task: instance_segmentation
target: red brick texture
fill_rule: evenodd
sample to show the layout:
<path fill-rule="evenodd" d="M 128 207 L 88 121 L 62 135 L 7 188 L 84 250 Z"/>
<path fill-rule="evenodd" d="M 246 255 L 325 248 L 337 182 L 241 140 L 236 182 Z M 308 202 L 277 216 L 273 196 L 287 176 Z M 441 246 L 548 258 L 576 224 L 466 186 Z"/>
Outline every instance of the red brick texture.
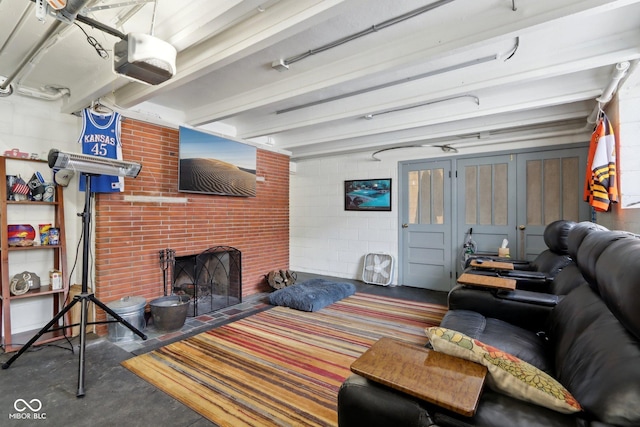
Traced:
<path fill-rule="evenodd" d="M 246 296 L 269 289 L 263 276 L 272 269 L 288 268 L 289 258 L 289 156 L 257 149 L 257 177 L 264 177 L 264 181 L 256 182 L 257 197 L 240 197 L 207 195 L 178 192 L 178 166 L 179 136 L 177 130 L 126 118 L 123 122 L 121 138 L 124 160 L 142 163 L 142 171 L 136 179 L 125 178 L 125 191 L 121 193 L 95 195 L 95 294 L 101 301 L 108 303 L 125 296 L 142 296 L 149 300 L 163 295 L 162 269 L 159 260 L 159 250 L 166 248 L 174 249 L 177 256 L 195 254 L 213 246 L 233 246 L 242 252 L 242 295 Z M 126 201 L 127 196 L 140 196 L 174 198 L 187 203 Z M 97 309 L 98 320 L 104 320 L 105 313 Z M 98 333 L 105 334 L 108 328 L 98 327 Z"/>

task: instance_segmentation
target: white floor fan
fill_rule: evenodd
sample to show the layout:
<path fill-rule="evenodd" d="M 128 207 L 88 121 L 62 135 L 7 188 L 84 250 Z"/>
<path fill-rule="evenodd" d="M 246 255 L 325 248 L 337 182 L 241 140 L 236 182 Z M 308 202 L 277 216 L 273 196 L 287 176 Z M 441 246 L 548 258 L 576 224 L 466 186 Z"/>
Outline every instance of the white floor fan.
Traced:
<path fill-rule="evenodd" d="M 392 282 L 394 265 L 393 258 L 390 254 L 384 253 L 369 253 L 365 255 L 363 271 L 363 281 L 366 283 L 387 286 Z"/>

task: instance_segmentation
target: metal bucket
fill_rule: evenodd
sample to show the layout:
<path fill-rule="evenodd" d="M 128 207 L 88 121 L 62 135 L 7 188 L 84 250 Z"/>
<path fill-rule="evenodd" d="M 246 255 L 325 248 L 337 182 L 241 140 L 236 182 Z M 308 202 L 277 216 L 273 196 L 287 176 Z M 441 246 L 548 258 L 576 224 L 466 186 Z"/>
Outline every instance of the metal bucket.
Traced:
<path fill-rule="evenodd" d="M 150 304 L 154 327 L 158 330 L 163 331 L 172 331 L 179 330 L 184 324 L 186 319 L 189 306 L 190 297 L 187 295 L 173 295 L 158 298 L 151 301 Z"/>
<path fill-rule="evenodd" d="M 117 314 L 136 328 L 142 332 L 145 328 L 146 324 L 144 316 L 144 310 L 146 303 L 146 299 L 142 297 L 132 296 L 128 296 L 109 303 L 106 305 Z M 108 339 L 113 342 L 130 341 L 140 338 L 124 325 L 116 321 L 108 324 Z M 107 319 L 111 321 L 115 320 L 111 315 L 107 314 Z"/>

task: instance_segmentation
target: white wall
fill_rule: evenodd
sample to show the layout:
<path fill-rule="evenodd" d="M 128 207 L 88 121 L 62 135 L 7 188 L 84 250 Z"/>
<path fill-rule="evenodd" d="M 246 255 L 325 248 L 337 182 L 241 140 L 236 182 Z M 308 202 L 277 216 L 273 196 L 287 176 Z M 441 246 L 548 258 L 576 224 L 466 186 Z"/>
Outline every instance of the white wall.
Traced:
<path fill-rule="evenodd" d="M 610 229 L 624 230 L 640 234 L 640 113 L 640 84 L 631 84 L 627 81 L 614 100 L 605 111 L 614 125 L 618 147 L 619 190 L 620 196 L 619 203 L 613 204 L 610 212 L 596 214 L 597 222 Z"/>
<path fill-rule="evenodd" d="M 347 278 L 361 278 L 363 258 L 367 252 L 389 252 L 397 260 L 397 161 L 376 161 L 361 154 L 347 156 L 302 161 L 295 164 L 295 172 L 290 179 L 290 230 L 291 236 L 290 263 L 293 270 Z M 344 181 L 356 179 L 392 178 L 392 212 L 357 212 L 344 210 Z"/>
<path fill-rule="evenodd" d="M 21 151 L 45 156 L 52 147 L 65 151 L 79 151 L 78 139 L 81 125 L 79 117 L 59 113 L 60 101 L 53 102 L 36 100 L 15 94 L 8 97 L 0 97 L 0 154 L 17 147 Z M 52 306 L 50 297 L 40 297 L 12 301 L 11 313 L 13 333 L 40 328 L 53 317 Z M 83 209 L 83 199 L 78 190 L 77 176 L 64 191 L 67 255 L 69 271 L 75 258 L 75 249 L 80 235 L 81 221 L 76 214 Z M 48 272 L 52 267 L 52 253 L 48 251 L 11 252 L 9 272 L 10 277 L 23 271 L 35 272 L 41 279 L 41 284 L 48 284 L 49 278 Z M 30 224 L 36 228 L 42 223 L 50 223 L 53 218 L 44 209 L 20 205 L 12 207 L 7 217 L 11 224 Z M 14 174 L 19 173 L 27 181 L 31 176 L 33 163 L 8 162 L 8 172 Z M 47 180 L 51 179 L 51 171 L 44 163 L 38 170 Z M 71 283 L 79 283 L 73 277 Z"/>

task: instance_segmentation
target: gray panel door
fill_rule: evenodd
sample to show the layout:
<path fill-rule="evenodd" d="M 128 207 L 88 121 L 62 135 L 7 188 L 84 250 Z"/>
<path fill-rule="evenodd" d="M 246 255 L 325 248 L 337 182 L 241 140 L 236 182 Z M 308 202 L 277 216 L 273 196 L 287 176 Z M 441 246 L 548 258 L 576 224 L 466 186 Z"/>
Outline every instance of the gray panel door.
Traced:
<path fill-rule="evenodd" d="M 560 219 L 572 220 L 576 222 L 590 220 L 590 209 L 588 204 L 582 201 L 582 193 L 588 152 L 586 148 L 570 149 L 518 154 L 518 163 L 519 178 L 518 187 L 518 249 L 517 258 L 531 260 L 541 252 L 547 249 L 543 237 L 544 230 L 547 224 Z"/>
<path fill-rule="evenodd" d="M 400 165 L 400 216 L 401 222 L 400 237 L 401 259 L 399 283 L 403 285 L 442 291 L 449 291 L 453 283 L 451 248 L 452 216 L 451 209 L 451 161 L 407 163 Z"/>
<path fill-rule="evenodd" d="M 477 243 L 477 252 L 495 254 L 505 238 L 511 251 L 516 247 L 516 198 L 517 184 L 516 161 L 515 155 L 504 155 L 479 158 L 462 159 L 457 161 L 457 228 L 456 233 L 458 240 L 455 246 L 458 250 L 457 254 L 458 262 L 462 257 L 462 246 L 468 232 L 472 231 L 472 238 Z M 457 262 L 458 276 L 462 269 L 462 263 Z"/>

